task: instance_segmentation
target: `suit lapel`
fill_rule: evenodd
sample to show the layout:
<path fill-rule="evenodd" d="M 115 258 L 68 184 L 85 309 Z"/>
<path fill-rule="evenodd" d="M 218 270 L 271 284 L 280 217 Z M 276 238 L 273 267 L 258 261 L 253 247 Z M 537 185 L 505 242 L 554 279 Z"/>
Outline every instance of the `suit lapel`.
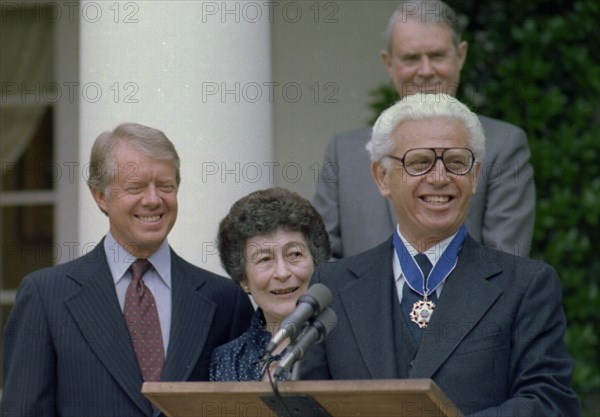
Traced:
<path fill-rule="evenodd" d="M 212 301 L 208 300 L 200 294 L 199 290 L 205 282 L 205 278 L 198 274 L 197 270 L 190 267 L 177 255 L 171 250 L 172 274 L 172 310 L 171 331 L 165 367 L 161 380 L 166 381 L 183 381 L 187 380 L 204 348 L 214 317 L 216 307 Z"/>
<path fill-rule="evenodd" d="M 142 410 L 148 415 L 152 412 L 149 401 L 141 394 L 142 379 L 123 315 L 119 305 L 111 273 L 106 260 L 102 242 L 96 248 L 84 257 L 68 276 L 81 284 L 81 291 L 65 301 L 66 306 L 87 342 L 102 363 L 117 382 L 138 406 Z"/>
<path fill-rule="evenodd" d="M 358 279 L 341 290 L 339 294 L 344 311 L 347 316 L 363 359 L 373 379 L 390 379 L 396 377 L 396 364 L 394 342 L 393 319 L 390 313 L 393 309 L 392 304 L 392 281 L 393 277 L 392 262 L 391 239 L 372 250 L 369 257 L 359 257 L 360 263 L 349 264 L 349 269 Z"/>
<path fill-rule="evenodd" d="M 480 246 L 468 236 L 460 253 L 457 266 L 445 282 L 441 296 L 438 302 L 427 331 L 430 338 L 424 336 L 415 359 L 410 377 L 415 378 L 430 378 L 445 361 L 481 319 L 500 295 L 502 291 L 489 283 L 487 279 L 501 271 L 495 263 L 486 262 Z"/>

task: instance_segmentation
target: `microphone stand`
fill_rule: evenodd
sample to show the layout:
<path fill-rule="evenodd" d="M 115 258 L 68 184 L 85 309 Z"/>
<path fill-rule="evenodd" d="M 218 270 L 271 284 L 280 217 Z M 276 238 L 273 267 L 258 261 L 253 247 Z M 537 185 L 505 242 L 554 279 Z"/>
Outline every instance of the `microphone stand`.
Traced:
<path fill-rule="evenodd" d="M 277 386 L 277 380 L 272 380 L 269 373 L 269 379 L 273 392 L 272 396 L 267 395 L 261 396 L 261 400 L 274 412 L 277 417 L 313 416 L 316 417 L 333 417 L 327 410 L 312 397 L 305 394 L 287 394 L 283 396 L 280 393 Z M 289 381 L 300 380 L 301 359 L 294 362 L 291 369 L 288 373 L 286 380 Z"/>
<path fill-rule="evenodd" d="M 300 376 L 301 360 L 297 360 L 292 367 L 288 380 L 290 380 L 295 381 L 300 380 Z"/>

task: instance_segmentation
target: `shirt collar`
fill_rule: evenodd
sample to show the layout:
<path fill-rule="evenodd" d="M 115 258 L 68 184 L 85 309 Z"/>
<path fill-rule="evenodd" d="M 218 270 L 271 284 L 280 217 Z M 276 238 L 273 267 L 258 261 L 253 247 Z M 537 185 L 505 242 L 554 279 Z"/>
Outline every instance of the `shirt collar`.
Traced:
<path fill-rule="evenodd" d="M 134 262 L 136 258 L 118 243 L 109 230 L 104 241 L 104 248 L 107 260 L 115 285 L 124 277 L 130 266 Z M 157 251 L 152 254 L 148 259 L 154 268 L 158 276 L 168 288 L 171 288 L 171 254 L 169 245 L 166 238 Z"/>
<path fill-rule="evenodd" d="M 423 252 L 428 258 L 431 261 L 432 265 L 435 265 L 446 249 L 458 232 L 457 232 Z M 401 239 L 411 256 L 415 257 L 414 256 L 419 253 L 417 249 L 409 242 L 407 240 L 402 234 L 399 229 L 399 225 L 397 225 L 396 230 Z"/>
<path fill-rule="evenodd" d="M 457 232 L 423 252 L 434 266 L 441 257 L 448 246 L 452 241 L 458 232 Z M 410 255 L 414 257 L 415 255 L 419 253 L 415 247 L 403 236 L 399 229 L 399 225 L 397 225 L 396 230 L 398 234 Z M 398 281 L 403 275 L 398 256 L 394 249 L 393 266 L 394 276 Z"/>

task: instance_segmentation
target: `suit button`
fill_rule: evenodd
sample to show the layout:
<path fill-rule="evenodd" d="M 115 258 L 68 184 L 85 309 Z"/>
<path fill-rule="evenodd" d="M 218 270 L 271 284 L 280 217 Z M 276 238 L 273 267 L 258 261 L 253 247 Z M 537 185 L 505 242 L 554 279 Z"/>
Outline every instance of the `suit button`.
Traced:
<path fill-rule="evenodd" d="M 414 365 L 414 360 L 411 360 L 408 365 L 409 369 L 412 369 Z"/>

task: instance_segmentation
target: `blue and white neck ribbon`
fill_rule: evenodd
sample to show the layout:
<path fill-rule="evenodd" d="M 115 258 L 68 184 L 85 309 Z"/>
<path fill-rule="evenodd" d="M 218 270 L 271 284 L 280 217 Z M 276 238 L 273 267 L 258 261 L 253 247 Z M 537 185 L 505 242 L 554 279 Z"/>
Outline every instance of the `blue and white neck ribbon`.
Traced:
<path fill-rule="evenodd" d="M 399 259 L 400 265 L 407 284 L 416 292 L 425 297 L 434 292 L 445 280 L 457 265 L 458 258 L 458 254 L 468 233 L 464 223 L 436 263 L 430 273 L 428 277 L 424 277 L 423 273 L 413 257 L 408 251 L 396 230 L 393 237 L 393 244 Z"/>

